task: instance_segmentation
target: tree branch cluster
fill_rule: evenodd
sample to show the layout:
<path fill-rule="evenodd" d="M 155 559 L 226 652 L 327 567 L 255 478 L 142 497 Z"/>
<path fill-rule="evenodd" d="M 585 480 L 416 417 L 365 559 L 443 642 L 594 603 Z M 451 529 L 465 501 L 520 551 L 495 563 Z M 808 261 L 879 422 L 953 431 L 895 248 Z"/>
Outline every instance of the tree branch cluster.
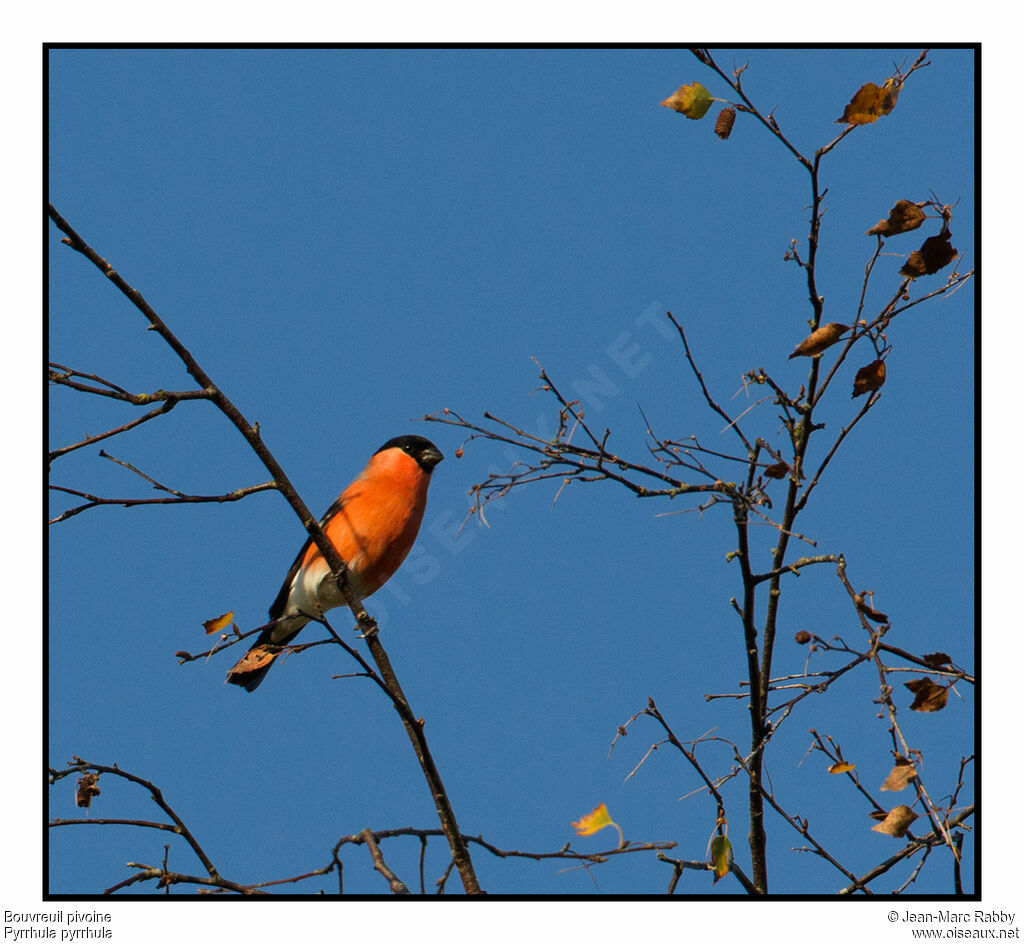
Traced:
<path fill-rule="evenodd" d="M 666 313 L 678 336 L 684 361 L 706 408 L 721 419 L 734 449 L 712 448 L 694 435 L 656 433 L 641 410 L 647 440 L 645 456 L 628 456 L 613 447 L 611 429 L 597 427 L 539 364 L 540 383 L 556 419 L 553 435 L 533 434 L 523 424 L 485 412 L 478 423 L 448 408 L 423 418 L 465 432 L 463 447 L 471 443 L 510 446 L 522 456 L 505 473 L 494 473 L 472 487 L 470 513 L 484 520 L 487 505 L 524 486 L 550 482 L 559 493 L 570 484 L 612 483 L 635 498 L 682 501 L 699 513 L 722 505 L 730 514 L 737 540 L 727 557 L 736 564 L 741 591 L 732 601 L 745 651 L 746 676 L 735 691 L 705 694 L 707 700 L 732 699 L 749 705 L 748 741 L 708 734 L 689 741 L 679 738 L 653 699 L 618 729 L 611 748 L 636 723 L 652 721 L 661 733 L 629 775 L 634 776 L 661 746 L 669 746 L 683 758 L 700 785 L 690 793 L 708 797 L 709 846 L 729 851 L 727 862 L 667 857 L 675 842 L 625 842 L 605 852 L 584 854 L 566 845 L 551 853 L 510 850 L 462 833 L 426 741 L 423 724 L 412 711 L 376 633 L 376 624 L 347 588 L 346 567 L 258 434 L 151 307 L 51 206 L 50 217 L 66 235 L 64 242 L 95 264 L 135 306 L 181 360 L 197 385 L 192 389 L 132 394 L 108 378 L 51 362 L 49 382 L 80 394 L 110 398 L 149 410 L 131 421 L 49 452 L 50 464 L 78 449 L 114 438 L 168 413 L 184 401 L 209 400 L 238 428 L 270 473 L 271 480 L 214 495 L 195 495 L 172 487 L 102 450 L 100 455 L 148 483 L 161 497 L 108 498 L 62 484 L 50 488 L 80 501 L 51 520 L 57 524 L 94 507 L 236 501 L 261 491 L 278 490 L 292 506 L 328 562 L 370 649 L 372 664 L 322 619 L 329 638 L 287 647 L 294 654 L 323 644 L 339 644 L 359 668 L 353 675 L 368 678 L 388 697 L 406 729 L 437 809 L 441 828 L 362 829 L 337 840 L 325 865 L 299 875 L 251 884 L 225 880 L 154 784 L 117 768 L 75 758 L 67 768 L 49 771 L 51 784 L 77 773 L 81 806 L 89 806 L 101 777 L 123 777 L 148 791 L 166 820 L 58 819 L 51 826 L 126 824 L 180 835 L 205 872 L 199 876 L 159 866 L 130 863 L 133 874 L 106 892 L 153 880 L 164 890 L 180 884 L 215 893 L 263 894 L 268 887 L 336 874 L 338 894 L 343 892 L 342 851 L 361 846 L 392 894 L 426 893 L 425 860 L 429 840 L 444 837 L 451 859 L 432 889 L 441 894 L 453 869 L 467 894 L 481 892 L 469 851 L 471 844 L 500 858 L 554 859 L 587 869 L 623 854 L 653 854 L 672 868 L 666 891 L 673 893 L 686 870 L 714 871 L 716 881 L 726 873 L 746 895 L 769 893 L 766 811 L 770 809 L 803 841 L 802 850 L 828 862 L 841 876 L 840 894 L 872 894 L 877 879 L 917 855 L 917 863 L 898 891 L 912 886 L 930 855 L 948 851 L 956 893 L 962 893 L 961 849 L 975 806 L 958 802 L 973 755 L 962 757 L 958 782 L 945 792 L 926 786 L 921 751 L 914 748 L 901 723 L 897 678 L 911 677 L 912 711 L 942 711 L 948 693 L 975 680 L 946 653 L 914 654 L 885 640 L 893 621 L 874 606 L 873 595 L 852 585 L 843 553 L 794 554 L 790 542 L 818 543 L 798 530 L 798 521 L 836 455 L 881 401 L 891 334 L 907 311 L 963 287 L 974 275 L 953 270 L 942 285 L 917 293 L 918 279 L 934 265 L 922 248 L 915 268 L 901 268 L 876 311 L 867 311 L 868 289 L 893 228 L 878 224 L 851 324 L 824 324 L 817 263 L 826 190 L 821 183 L 822 161 L 859 126 L 851 123 L 812 155 L 802 154 L 771 114 L 758 109 L 741 84 L 746 65 L 727 72 L 708 49 L 692 49 L 695 58 L 725 83 L 735 100 L 726 104 L 766 129 L 807 174 L 810 220 L 805 244 L 791 243 L 785 258 L 801 268 L 807 286 L 810 335 L 789 357 L 809 357 L 806 379 L 792 392 L 761 365 L 744 373 L 744 385 L 765 393 L 738 416 L 723 407 L 705 380 L 682 322 Z M 823 755 L 881 821 L 875 829 L 904 841 L 900 851 L 861 873 L 842 862 L 808 820 L 777 796 L 765 772 L 765 756 L 774 738 L 813 699 L 831 696 L 840 681 L 871 666 L 878 678 L 877 706 L 886 723 L 896 776 L 881 791 L 912 788 L 908 822 L 894 827 L 887 806 L 863 783 L 833 737 L 812 727 L 809 753 Z M 774 671 L 780 600 L 806 568 L 834 565 L 839 596 L 846 594 L 849 625 L 859 631 L 860 644 L 799 632 L 795 641 L 808 647 L 804 672 L 780 676 Z M 827 431 L 816 413 L 849 357 L 868 353 L 872 360 L 857 374 L 852 397 L 865 396 L 835 433 Z M 410 883 L 387 864 L 387 843 L 412 838 L 420 844 L 419 881 Z M 923 221 L 928 210 L 943 222 L 939 242 L 948 245 L 954 209 L 935 198 L 915 204 Z M 737 863 L 729 836 L 729 822 L 746 819 L 749 866 Z M 236 628 L 204 653 L 177 652 L 181 663 L 210 657 L 247 637 Z M 747 781 L 743 817 L 731 810 L 725 785 L 738 777 Z M 896 90 L 928 63 L 926 49 L 904 73 L 898 68 L 889 83 Z M 770 535 L 770 567 L 755 569 L 757 534 Z M 921 814 L 928 830 L 918 835 L 908 825 Z M 782 432 L 758 434 L 755 425 Z"/>

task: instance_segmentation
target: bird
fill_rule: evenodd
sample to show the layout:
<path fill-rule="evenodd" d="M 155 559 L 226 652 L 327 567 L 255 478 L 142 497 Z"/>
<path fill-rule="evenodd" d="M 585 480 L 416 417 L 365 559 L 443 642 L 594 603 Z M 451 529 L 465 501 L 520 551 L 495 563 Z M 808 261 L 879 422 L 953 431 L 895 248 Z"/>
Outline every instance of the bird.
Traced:
<path fill-rule="evenodd" d="M 388 440 L 374 453 L 358 477 L 337 497 L 320 521 L 320 526 L 347 565 L 346 577 L 349 589 L 361 601 L 380 589 L 401 565 L 415 542 L 424 513 L 431 474 L 444 457 L 438 447 L 420 435 L 404 435 Z M 311 537 L 306 540 L 295 559 L 274 602 L 269 609 L 270 622 L 261 627 L 256 642 L 228 673 L 227 681 L 253 692 L 260 684 L 282 650 L 310 620 L 346 602 L 322 554 Z"/>
<path fill-rule="evenodd" d="M 840 323 L 832 322 L 818 328 L 796 346 L 793 352 L 789 356 L 788 360 L 798 356 L 815 357 L 832 345 L 836 343 L 850 327 Z"/>

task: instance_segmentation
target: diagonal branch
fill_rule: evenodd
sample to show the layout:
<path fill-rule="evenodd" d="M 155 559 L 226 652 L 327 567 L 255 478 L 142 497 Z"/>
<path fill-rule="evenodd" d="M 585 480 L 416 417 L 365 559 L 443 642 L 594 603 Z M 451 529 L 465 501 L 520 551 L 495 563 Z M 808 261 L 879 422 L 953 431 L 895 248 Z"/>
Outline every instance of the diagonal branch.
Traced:
<path fill-rule="evenodd" d="M 684 329 L 676 319 L 671 312 L 666 312 L 667 316 L 677 330 L 684 347 L 685 355 L 691 369 L 699 383 L 703 394 L 708 406 L 726 420 L 728 427 L 733 428 L 747 449 L 748 454 L 753 451 L 752 447 L 735 420 L 715 401 L 707 387 L 702 374 L 693 358 Z"/>
<path fill-rule="evenodd" d="M 349 587 L 346 577 L 347 566 L 325 534 L 273 455 L 261 439 L 258 424 L 252 424 L 214 382 L 141 294 L 126 282 L 116 270 L 92 248 L 50 204 L 48 208 L 49 217 L 67 236 L 62 241 L 93 263 L 132 303 L 146 318 L 151 330 L 155 330 L 176 354 L 207 397 L 221 410 L 243 436 L 271 474 L 274 483 L 296 513 L 331 569 L 340 591 L 362 630 L 368 646 L 382 676 L 397 700 L 408 708 L 408 702 L 377 633 L 377 627 L 361 602 Z M 402 720 L 426 778 L 465 890 L 469 895 L 481 892 L 468 850 L 459 830 L 444 786 L 427 748 L 423 732 L 412 711 L 402 712 Z"/>
<path fill-rule="evenodd" d="M 138 418 L 102 433 L 87 437 L 80 441 L 48 452 L 48 463 L 52 463 L 55 459 L 83 447 L 91 445 L 130 430 L 150 420 L 169 412 L 177 405 L 179 399 L 167 399 L 160 406 Z"/>

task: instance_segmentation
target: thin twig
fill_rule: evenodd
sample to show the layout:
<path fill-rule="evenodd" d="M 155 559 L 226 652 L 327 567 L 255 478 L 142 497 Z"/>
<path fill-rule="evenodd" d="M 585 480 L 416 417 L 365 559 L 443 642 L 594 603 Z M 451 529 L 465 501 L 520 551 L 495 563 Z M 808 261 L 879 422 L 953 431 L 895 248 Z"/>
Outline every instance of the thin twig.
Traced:
<path fill-rule="evenodd" d="M 49 525 L 59 523 L 92 508 L 106 506 L 129 508 L 147 505 L 191 504 L 200 503 L 230 503 L 259 492 L 278 489 L 277 483 L 272 481 L 237 489 L 229 493 L 217 495 L 190 495 L 167 489 L 163 490 L 173 492 L 173 497 L 157 498 L 105 498 L 79 490 L 57 485 L 48 485 L 49 490 L 74 496 L 83 499 L 83 503 L 68 509 L 53 518 L 49 519 Z"/>

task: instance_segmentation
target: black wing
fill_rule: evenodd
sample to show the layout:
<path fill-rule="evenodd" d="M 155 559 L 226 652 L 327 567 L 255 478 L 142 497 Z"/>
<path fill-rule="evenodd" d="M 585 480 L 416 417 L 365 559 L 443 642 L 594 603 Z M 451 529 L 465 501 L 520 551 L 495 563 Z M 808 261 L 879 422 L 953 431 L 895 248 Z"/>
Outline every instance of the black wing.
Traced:
<path fill-rule="evenodd" d="M 307 537 L 291 566 L 280 590 L 268 611 L 271 620 L 276 620 L 282 616 L 293 581 L 309 548 L 313 542 L 312 537 Z M 342 507 L 342 500 L 340 495 L 331 505 L 319 522 L 321 528 L 325 528 L 327 523 Z"/>

